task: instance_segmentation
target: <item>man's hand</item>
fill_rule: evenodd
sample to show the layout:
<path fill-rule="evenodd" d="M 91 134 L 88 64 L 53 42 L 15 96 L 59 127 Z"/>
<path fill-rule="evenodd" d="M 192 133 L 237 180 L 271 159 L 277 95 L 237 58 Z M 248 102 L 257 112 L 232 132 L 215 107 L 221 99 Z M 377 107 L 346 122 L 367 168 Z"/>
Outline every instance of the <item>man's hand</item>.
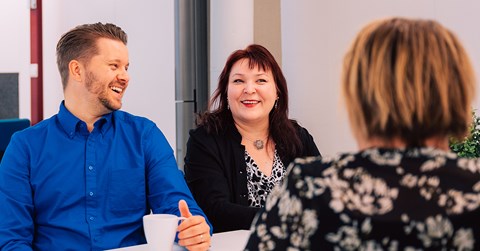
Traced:
<path fill-rule="evenodd" d="M 203 251 L 208 250 L 211 244 L 210 228 L 206 221 L 204 217 L 200 216 L 193 216 L 190 212 L 187 203 L 183 200 L 179 200 L 179 209 L 181 216 L 186 218 L 178 227 L 179 234 L 178 235 L 178 244 L 185 247 L 190 251 Z"/>

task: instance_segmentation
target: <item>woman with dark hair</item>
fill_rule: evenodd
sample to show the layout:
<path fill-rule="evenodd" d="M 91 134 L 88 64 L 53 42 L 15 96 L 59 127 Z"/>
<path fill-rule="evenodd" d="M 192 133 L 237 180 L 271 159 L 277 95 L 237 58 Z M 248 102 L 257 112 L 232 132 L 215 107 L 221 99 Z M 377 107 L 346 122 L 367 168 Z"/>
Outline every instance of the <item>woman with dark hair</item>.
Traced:
<path fill-rule="evenodd" d="M 468 131 L 472 116 L 471 107 L 475 91 L 474 72 L 468 56 L 462 45 L 455 35 L 436 21 L 399 18 L 390 18 L 373 22 L 362 29 L 345 55 L 341 86 L 353 133 L 358 144 L 358 152 L 339 154 L 335 157 L 297 159 L 290 167 L 285 181 L 273 191 L 266 202 L 265 211 L 260 213 L 256 219 L 246 250 L 480 250 L 480 162 L 475 159 L 460 158 L 449 150 L 449 137 L 462 139 Z"/>
<path fill-rule="evenodd" d="M 198 127 L 190 132 L 185 159 L 185 177 L 192 193 L 212 224 L 215 232 L 248 229 L 256 213 L 264 204 L 267 196 L 275 185 L 282 181 L 288 164 L 297 157 L 320 155 L 311 135 L 295 121 L 288 118 L 288 96 L 287 83 L 279 66 L 270 52 L 262 46 L 253 44 L 242 50 L 238 50 L 231 54 L 219 78 L 219 84 L 210 102 L 208 111 L 198 117 L 197 123 Z"/>

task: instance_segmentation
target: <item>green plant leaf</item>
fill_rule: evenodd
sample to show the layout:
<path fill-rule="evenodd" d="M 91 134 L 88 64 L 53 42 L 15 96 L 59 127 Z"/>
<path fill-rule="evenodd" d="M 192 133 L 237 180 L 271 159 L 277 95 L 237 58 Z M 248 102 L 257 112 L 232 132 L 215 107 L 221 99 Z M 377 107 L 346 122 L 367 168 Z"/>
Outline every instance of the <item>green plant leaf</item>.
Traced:
<path fill-rule="evenodd" d="M 463 141 L 459 141 L 454 139 L 450 139 L 450 148 L 453 152 L 457 153 L 457 155 L 461 157 L 476 158 L 480 157 L 480 118 L 476 114 L 474 110 L 472 114 L 473 118 L 472 123 L 470 127 L 470 131 L 469 136 L 465 137 Z"/>

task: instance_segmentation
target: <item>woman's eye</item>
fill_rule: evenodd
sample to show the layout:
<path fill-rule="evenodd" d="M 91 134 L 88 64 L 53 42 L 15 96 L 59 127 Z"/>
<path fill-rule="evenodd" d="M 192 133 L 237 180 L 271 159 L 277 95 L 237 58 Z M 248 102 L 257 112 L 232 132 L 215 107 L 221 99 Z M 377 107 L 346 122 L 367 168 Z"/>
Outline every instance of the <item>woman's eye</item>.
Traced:
<path fill-rule="evenodd" d="M 234 78 L 233 83 L 243 83 L 243 80 L 239 79 L 235 79 Z"/>
<path fill-rule="evenodd" d="M 264 79 L 258 79 L 257 82 L 264 83 L 266 83 L 268 81 Z"/>

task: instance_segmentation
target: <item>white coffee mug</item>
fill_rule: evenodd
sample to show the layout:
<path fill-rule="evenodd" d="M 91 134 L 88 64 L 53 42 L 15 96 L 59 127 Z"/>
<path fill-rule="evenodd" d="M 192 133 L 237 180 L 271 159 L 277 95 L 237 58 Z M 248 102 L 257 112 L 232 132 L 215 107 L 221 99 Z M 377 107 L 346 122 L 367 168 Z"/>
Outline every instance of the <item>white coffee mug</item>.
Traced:
<path fill-rule="evenodd" d="M 187 219 L 184 217 L 179 217 L 175 215 L 169 214 L 151 214 L 143 216 L 144 231 L 146 238 L 149 251 L 171 251 L 173 247 L 178 225 L 180 220 Z"/>

